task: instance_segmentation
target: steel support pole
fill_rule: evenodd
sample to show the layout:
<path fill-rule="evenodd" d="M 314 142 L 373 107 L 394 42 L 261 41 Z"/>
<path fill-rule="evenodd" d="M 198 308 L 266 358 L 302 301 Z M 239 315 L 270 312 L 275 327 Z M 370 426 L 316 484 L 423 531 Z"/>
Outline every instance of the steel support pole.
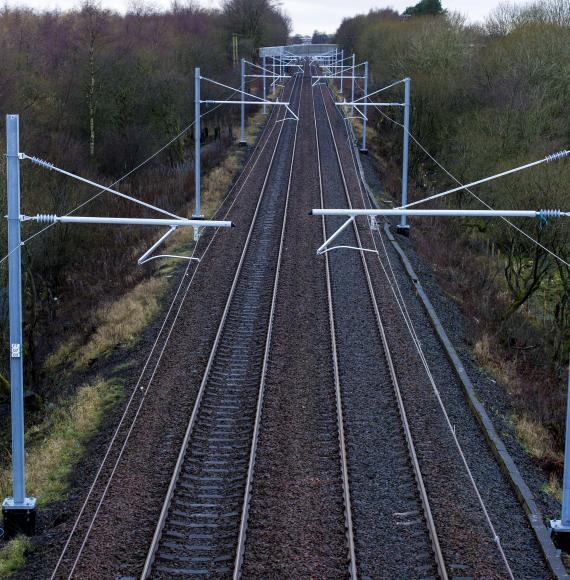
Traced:
<path fill-rule="evenodd" d="M 367 123 L 367 99 L 366 95 L 368 94 L 368 60 L 364 64 L 364 93 L 365 97 L 363 100 L 363 113 L 364 115 L 362 131 L 362 142 L 360 151 L 363 153 L 367 153 L 366 143 Z"/>
<path fill-rule="evenodd" d="M 568 382 L 566 421 L 565 446 L 564 461 L 563 486 L 561 522 L 563 527 L 570 528 L 570 367 L 569 365 Z"/>
<path fill-rule="evenodd" d="M 403 139 L 403 153 L 402 176 L 402 201 L 401 206 L 404 207 L 407 205 L 408 183 L 409 140 L 410 106 L 410 99 L 411 79 L 407 77 L 404 81 L 405 87 L 405 97 Z M 397 228 L 398 232 L 405 235 L 409 235 L 409 225 L 407 224 L 406 215 L 402 214 L 399 226 Z"/>
<path fill-rule="evenodd" d="M 36 498 L 26 497 L 25 484 L 24 411 L 22 317 L 21 245 L 20 198 L 19 120 L 19 115 L 7 115 L 6 120 L 7 152 L 7 191 L 8 213 L 8 268 L 10 355 L 11 416 L 13 495 L 3 501 L 3 510 L 6 536 L 10 537 L 20 532 L 30 534 L 34 532 Z"/>
<path fill-rule="evenodd" d="M 241 87 L 242 95 L 241 114 L 240 137 L 239 145 L 246 145 L 245 134 L 245 104 L 243 98 L 245 94 L 245 60 L 243 57 L 241 60 Z"/>
<path fill-rule="evenodd" d="M 18 157 L 19 149 L 19 117 L 15 115 L 7 115 L 7 178 L 8 224 L 9 286 L 10 361 L 12 436 L 13 497 L 15 505 L 23 503 L 25 495 L 24 438 L 23 383 L 23 369 L 21 279 L 20 196 L 20 161 Z"/>
<path fill-rule="evenodd" d="M 333 73 L 334 74 L 336 74 L 336 67 L 337 67 L 339 63 L 340 52 L 337 48 L 336 51 L 334 66 Z M 334 86 L 334 78 L 332 82 L 333 84 L 333 88 Z"/>
<path fill-rule="evenodd" d="M 272 57 L 273 82 L 272 80 L 272 93 L 274 97 L 276 93 L 276 77 L 275 79 L 276 73 L 276 59 L 274 54 Z"/>
<path fill-rule="evenodd" d="M 339 89 L 340 94 L 343 94 L 344 82 L 343 65 L 344 67 L 344 50 L 345 49 L 341 50 L 341 58 L 340 65 L 341 63 L 340 74 L 340 91 Z"/>
<path fill-rule="evenodd" d="M 561 520 L 551 520 L 550 524 L 554 542 L 560 548 L 566 551 L 570 548 L 570 367 L 569 365 L 566 418 L 565 446 L 564 455 L 563 480 L 561 515 Z"/>
<path fill-rule="evenodd" d="M 353 52 L 352 59 L 352 71 L 351 92 L 351 102 L 353 103 L 351 106 L 351 115 L 355 114 L 354 113 L 354 109 L 355 89 L 355 72 L 356 60 L 356 56 Z"/>
<path fill-rule="evenodd" d="M 200 85 L 201 79 L 199 66 L 195 70 L 195 124 L 194 128 L 195 142 L 195 211 L 193 215 L 194 218 L 202 218 L 201 207 L 201 112 L 200 101 L 201 97 L 200 92 Z"/>
<path fill-rule="evenodd" d="M 262 65 L 264 70 L 263 73 L 263 85 L 262 90 L 264 103 L 263 106 L 263 114 L 267 114 L 267 107 L 265 103 L 267 99 L 267 81 L 266 74 L 267 76 L 266 61 L 266 57 L 264 54 L 262 61 Z"/>

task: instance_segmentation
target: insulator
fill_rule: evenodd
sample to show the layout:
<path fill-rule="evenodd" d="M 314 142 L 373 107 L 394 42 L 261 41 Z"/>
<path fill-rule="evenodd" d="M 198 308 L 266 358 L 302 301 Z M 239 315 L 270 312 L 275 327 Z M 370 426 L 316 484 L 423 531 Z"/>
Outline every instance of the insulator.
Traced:
<path fill-rule="evenodd" d="M 41 223 L 55 223 L 57 220 L 57 216 L 54 214 L 37 214 L 34 219 L 38 222 Z"/>
<path fill-rule="evenodd" d="M 569 155 L 570 155 L 570 151 L 569 150 L 565 150 L 557 153 L 552 154 L 545 157 L 546 162 L 551 162 L 560 159 Z"/>
<path fill-rule="evenodd" d="M 561 216 L 561 210 L 559 209 L 541 209 L 539 212 L 538 217 L 543 220 L 547 220 L 553 218 L 560 218 Z"/>
<path fill-rule="evenodd" d="M 34 163 L 43 167 L 51 171 L 54 167 L 54 164 L 50 163 L 46 161 L 36 157 L 32 157 L 28 156 L 27 158 Z"/>

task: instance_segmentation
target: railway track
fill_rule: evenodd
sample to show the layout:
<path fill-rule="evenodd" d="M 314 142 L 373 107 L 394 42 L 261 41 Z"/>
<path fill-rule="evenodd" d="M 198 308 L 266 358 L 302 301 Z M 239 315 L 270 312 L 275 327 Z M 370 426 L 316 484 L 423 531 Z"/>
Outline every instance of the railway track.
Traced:
<path fill-rule="evenodd" d="M 199 288 L 207 274 L 205 268 L 193 267 L 184 277 L 158 333 L 142 370 L 113 435 L 106 445 L 106 453 L 95 459 L 91 457 L 84 469 L 98 469 L 81 506 L 77 505 L 77 515 L 62 536 L 62 552 L 52 551 L 48 568 L 52 578 L 131 576 L 134 569 L 138 575 L 145 560 L 164 498 L 164 492 L 170 481 L 184 432 L 199 386 L 193 379 L 188 383 L 188 373 L 176 372 L 183 360 L 191 374 L 197 370 L 202 375 L 230 287 L 248 231 L 247 227 L 231 231 L 238 236 L 218 236 L 209 229 L 199 238 L 197 254 L 203 258 L 208 252 L 224 256 L 224 266 L 218 268 L 216 283 L 208 292 L 208 306 L 204 308 L 190 305 L 182 310 L 189 289 Z M 217 211 L 219 215 L 234 215 L 233 220 L 250 222 L 258 202 L 257 194 L 264 183 L 265 171 L 258 168 L 268 166 L 274 151 L 282 123 L 276 121 L 284 115 L 273 106 L 266 124 L 242 171 Z M 144 506 L 144 518 L 138 514 L 136 527 L 129 524 L 125 515 L 131 513 L 133 505 Z M 109 551 L 109 546 L 117 546 L 118 552 L 115 557 L 102 559 L 99 547 L 103 543 Z M 200 336 L 189 353 L 187 343 L 197 337 L 188 337 L 188 326 L 193 334 L 200 328 Z M 154 464 L 148 457 L 161 457 L 161 462 Z M 129 537 L 129 551 L 124 550 L 125 537 Z M 177 402 L 175 407 L 168 403 L 169 397 Z M 179 313 L 184 321 L 176 325 Z M 116 511 L 124 516 L 117 522 Z"/>
<path fill-rule="evenodd" d="M 304 85 L 310 96 L 299 124 L 287 119 L 284 111 L 265 140 L 263 170 L 256 171 L 254 191 L 260 187 L 259 199 L 250 195 L 247 216 L 254 216 L 226 262 L 227 285 L 216 289 L 219 296 L 205 348 L 201 386 L 187 395 L 192 412 L 141 577 L 187 577 L 195 575 L 246 577 L 377 577 L 506 577 L 510 570 L 498 556 L 499 541 L 485 525 L 483 500 L 479 502 L 451 439 L 440 408 L 410 345 L 397 332 L 400 313 L 386 305 L 394 284 L 382 276 L 389 267 L 378 253 L 382 232 L 356 221 L 336 241 L 358 250 L 331 252 L 317 258 L 322 285 L 306 286 L 311 253 L 297 215 L 307 201 L 300 193 L 317 183 L 321 207 L 366 207 L 369 203 L 362 192 L 359 175 L 329 88 L 312 88 L 305 75 L 296 75 L 285 88 L 297 114 L 301 111 Z M 273 434 L 272 443 L 306 454 L 311 438 L 310 460 L 298 463 L 298 471 L 277 477 L 256 467 L 269 368 L 277 375 L 286 356 L 300 358 L 294 372 L 274 381 L 274 414 L 289 411 Z M 302 347 L 328 342 L 312 335 L 304 344 L 295 337 L 295 317 L 286 315 L 311 291 L 310 304 L 319 302 L 325 315 L 315 320 L 320 330 L 329 326 L 330 342 L 318 356 L 303 358 Z M 307 515 L 296 518 L 288 535 L 274 529 L 291 521 L 271 509 L 291 510 L 286 499 L 267 501 L 258 512 L 252 507 L 258 481 L 256 469 L 266 478 L 266 488 L 279 482 L 279 491 L 306 494 Z M 100 499 L 93 495 L 94 516 L 75 559 L 69 554 L 56 565 L 72 564 L 68 577 L 105 576 L 98 549 L 106 543 L 100 539 L 117 516 L 114 511 L 98 521 L 99 542 L 91 542 L 91 564 L 77 566 L 107 489 Z M 313 124 L 318 176 L 308 184 L 304 170 L 295 176 L 295 155 L 312 159 L 306 125 Z M 161 418 L 155 419 L 153 438 L 172 452 L 161 484 L 168 481 L 178 448 L 173 433 L 160 432 Z M 520 563 L 516 577 L 541 577 L 541 562 Z M 342 221 L 322 219 L 322 235 L 325 239 Z M 162 497 L 155 506 L 142 549 L 146 551 Z M 514 562 L 530 544 L 526 536 L 518 555 L 512 539 L 508 561 Z M 328 512 L 302 537 L 310 517 L 318 512 Z M 282 266 L 289 226 L 292 239 L 287 268 Z M 498 492 L 492 488 L 484 498 L 495 511 Z M 283 459 L 287 453 L 268 444 L 265 453 Z M 123 564 L 121 570 L 139 570 L 144 555 L 134 564 Z M 308 406 L 295 416 L 295 396 Z M 273 330 L 277 310 L 281 310 L 281 331 Z M 189 411 L 185 411 L 177 433 L 182 437 Z M 282 551 L 278 569 L 274 568 L 273 549 Z M 484 455 L 485 471 L 497 466 Z M 290 469 L 297 457 L 291 452 L 286 467 Z M 480 477 L 494 487 L 499 479 Z M 494 524 L 505 513 L 493 511 Z M 179 364 L 180 356 L 173 356 L 170 367 Z M 297 324 L 306 313 L 306 309 L 297 313 Z M 251 545 L 253 523 L 258 531 Z M 302 510 L 302 500 L 290 507 Z M 227 245 L 219 254 L 230 255 Z M 327 369 L 317 366 L 326 358 Z M 200 242 L 209 244 L 209 233 Z M 261 545 L 264 557 L 255 552 Z"/>
<path fill-rule="evenodd" d="M 353 499 L 355 503 L 355 523 L 357 527 L 359 574 L 370 577 L 381 570 L 403 577 L 434 576 L 447 579 L 447 572 L 409 425 L 367 262 L 363 251 L 338 254 L 325 254 L 329 312 L 335 379 L 339 399 L 344 399 L 348 426 L 348 460 L 351 466 Z M 352 207 L 345 174 L 321 84 L 315 91 L 315 124 L 319 153 L 321 206 Z M 343 235 L 337 244 L 358 248 L 362 247 L 359 231 L 354 223 Z M 322 219 L 323 239 L 341 224 Z M 380 408 L 383 413 L 382 431 L 372 432 L 370 425 L 377 421 Z M 374 460 L 369 455 L 375 443 L 386 452 Z M 390 396 L 392 408 L 387 408 L 385 396 Z M 384 526 L 377 525 L 380 519 L 391 520 Z M 354 305 L 360 305 L 360 313 L 355 310 Z M 350 288 L 345 282 L 345 278 L 351 281 Z M 383 546 L 382 552 L 375 549 L 379 545 Z M 378 406 L 371 404 L 371 399 L 377 401 Z"/>
<path fill-rule="evenodd" d="M 406 305 L 403 296 L 413 296 L 413 288 L 402 289 L 383 242 L 380 228 L 369 222 L 357 220 L 345 235 L 355 235 L 352 239 L 338 239 L 336 243 L 368 248 L 372 252 L 332 252 L 331 257 L 342 256 L 340 271 L 345 273 L 353 253 L 369 271 L 367 283 L 378 325 L 384 327 L 382 340 L 385 352 L 391 353 L 390 372 L 395 391 L 410 456 L 419 490 L 435 563 L 440 577 L 484 577 L 489 578 L 548 577 L 544 562 L 535 556 L 539 551 L 536 540 L 509 485 L 493 457 L 465 401 L 445 370 L 447 359 L 437 354 L 440 346 L 425 335 L 417 334 L 416 325 L 423 329 L 415 303 Z M 344 119 L 334 102 L 332 91 L 328 88 L 321 94 L 338 164 L 342 173 L 345 207 L 370 207 L 370 201 L 365 195 L 357 165 L 356 152 L 344 126 Z M 366 473 L 366 462 L 357 468 L 351 461 L 351 473 L 356 473 L 352 486 L 356 513 L 357 479 Z M 360 414 L 354 417 L 358 426 L 357 432 L 366 433 L 364 417 Z M 366 513 L 361 521 L 355 514 L 357 529 L 366 529 Z M 407 517 L 401 513 L 393 513 L 395 518 Z M 359 455 L 357 447 L 352 455 L 351 460 Z M 383 418 L 388 416 L 379 402 Z M 433 376 L 428 359 L 433 359 Z M 352 337 L 358 341 L 356 328 Z"/>
<path fill-rule="evenodd" d="M 328 327 L 328 310 L 325 299 L 324 262 L 314 254 L 315 243 L 319 242 L 319 233 L 306 210 L 319 202 L 316 144 L 313 125 L 310 71 L 306 66 L 301 102 L 297 155 L 293 174 L 287 238 L 277 299 L 274 336 L 270 354 L 257 471 L 252 497 L 251 524 L 246 542 L 243 575 L 248 578 L 304 577 L 335 578 L 357 577 L 342 413 L 331 364 L 331 349 L 324 330 Z"/>
<path fill-rule="evenodd" d="M 209 359 L 143 572 L 142 577 L 188 576 L 198 574 L 239 576 L 246 530 L 250 488 L 253 472 L 268 351 L 287 209 L 291 169 L 294 157 L 297 123 L 285 121 L 281 126 L 259 199 Z M 298 110 L 301 82 L 296 74 L 291 82 L 292 108 Z"/>

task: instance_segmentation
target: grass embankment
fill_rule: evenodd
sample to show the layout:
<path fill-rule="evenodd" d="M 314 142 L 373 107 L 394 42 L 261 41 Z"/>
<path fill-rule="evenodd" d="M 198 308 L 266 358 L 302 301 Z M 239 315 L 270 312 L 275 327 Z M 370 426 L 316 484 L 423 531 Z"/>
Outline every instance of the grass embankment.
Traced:
<path fill-rule="evenodd" d="M 88 383 L 81 386 L 68 398 L 49 404 L 45 410 L 43 420 L 26 430 L 26 473 L 27 493 L 37 497 L 39 506 L 44 507 L 53 502 L 65 500 L 69 487 L 70 476 L 92 437 L 101 427 L 105 416 L 123 397 L 123 379 L 115 376 L 111 379 L 95 377 Z M 116 349 L 133 347 L 146 327 L 161 312 L 161 302 L 169 288 L 169 279 L 175 266 L 172 261 L 155 265 L 150 276 L 113 303 L 102 305 L 94 315 L 90 334 L 78 333 L 64 341 L 46 360 L 45 369 L 54 382 L 70 380 L 74 373 L 86 372 L 94 362 L 104 360 Z M 236 145 L 230 148 L 222 161 L 205 176 L 203 182 L 203 213 L 210 218 L 223 199 L 244 162 L 246 151 Z M 8 542 L 0 551 L 0 578 L 7 577 L 24 564 L 26 553 L 34 548 L 29 538 L 19 537 Z M 176 234 L 167 248 L 167 253 L 189 254 L 193 246 L 192 231 L 186 230 Z M 254 142 L 266 118 L 261 112 L 250 118 L 246 133 L 248 142 Z M 11 494 L 11 473 L 8 465 L 0 468 L 0 493 L 4 497 Z"/>
<path fill-rule="evenodd" d="M 546 470 L 548 481 L 543 490 L 560 500 L 560 481 L 563 458 L 560 436 L 552 426 L 561 420 L 556 414 L 563 405 L 563 395 L 558 386 L 559 377 L 553 377 L 551 369 L 539 362 L 541 357 L 547 357 L 540 346 L 546 343 L 547 326 L 544 322 L 543 306 L 532 301 L 506 324 L 501 318 L 501 308 L 506 308 L 508 301 L 508 290 L 504 281 L 504 260 L 486 235 L 470 228 L 458 234 L 457 227 L 450 233 L 446 223 L 428 223 L 415 220 L 413 236 L 419 240 L 415 247 L 432 267 L 444 291 L 459 305 L 466 317 L 474 356 L 481 367 L 497 381 L 497 385 L 505 391 L 511 404 L 510 414 L 506 418 L 511 425 L 522 447 L 537 464 Z M 384 191 L 374 191 L 379 202 L 386 204 L 399 199 L 401 183 L 400 168 L 388 159 L 386 147 L 374 127 L 369 125 L 367 131 L 367 148 L 380 170 Z M 354 133 L 360 141 L 362 135 L 362 123 L 353 119 Z M 418 199 L 426 194 L 418 187 L 410 198 Z M 385 199 L 387 192 L 393 200 Z M 519 346 L 530 343 L 531 347 Z"/>

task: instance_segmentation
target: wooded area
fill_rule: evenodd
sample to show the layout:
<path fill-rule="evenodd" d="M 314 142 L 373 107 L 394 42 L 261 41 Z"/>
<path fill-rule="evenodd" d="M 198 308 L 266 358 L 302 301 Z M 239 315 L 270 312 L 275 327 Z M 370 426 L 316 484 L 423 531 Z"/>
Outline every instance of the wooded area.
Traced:
<path fill-rule="evenodd" d="M 402 16 L 392 10 L 378 10 L 344 20 L 337 33 L 337 41 L 345 50 L 369 61 L 372 91 L 406 76 L 412 77 L 412 133 L 427 150 L 463 184 L 535 160 L 569 147 L 570 123 L 565 109 L 570 96 L 570 1 L 549 0 L 520 7 L 505 4 L 496 9 L 482 26 L 469 25 L 461 15 L 445 12 L 438 16 L 417 16 L 430 2 L 425 0 Z M 554 433 L 560 444 L 563 434 L 562 401 L 570 342 L 570 235 L 566 224 L 560 222 L 516 221 L 516 225 L 545 247 L 536 244 L 501 220 L 415 221 L 414 228 L 431 241 L 430 258 L 436 258 L 439 275 L 448 280 L 447 291 L 458 297 L 474 327 L 474 341 L 488 341 L 497 358 L 505 357 L 504 368 L 512 363 L 525 373 L 523 399 L 528 410 Z M 493 208 L 512 209 L 568 208 L 567 189 L 570 167 L 564 160 L 487 184 L 472 191 Z M 412 193 L 413 200 L 458 184 L 412 141 L 411 158 L 416 187 Z M 385 158 L 401 158 L 401 128 L 387 118 L 402 122 L 396 110 L 368 111 L 378 139 L 373 144 Z M 442 202 L 443 207 L 483 207 L 470 193 L 464 192 Z M 392 177 L 385 183 L 398 200 L 400 183 Z M 493 259 L 480 259 L 484 249 L 493 248 Z M 442 11 L 439 2 L 431 2 L 434 12 Z"/>
<path fill-rule="evenodd" d="M 194 115 L 194 66 L 200 66 L 203 74 L 231 86 L 239 86 L 239 68 L 232 61 L 232 35 L 238 35 L 239 57 L 255 58 L 258 46 L 286 44 L 291 23 L 273 0 L 226 0 L 220 9 L 205 9 L 195 5 L 174 3 L 169 11 L 159 12 L 151 8 L 133 8 L 124 15 L 102 9 L 90 0 L 73 12 L 44 12 L 4 8 L 0 13 L 0 110 L 20 114 L 21 150 L 107 186 L 122 178 L 170 140 L 179 136 L 164 152 L 116 186 L 120 190 L 173 212 L 190 214 L 194 195 L 193 132 L 188 130 Z M 46 395 L 42 371 L 43 362 L 65 334 L 93 328 L 93 311 L 102 304 L 109 303 L 152 272 L 154 266 L 136 267 L 136 258 L 156 233 L 153 229 L 60 225 L 24 244 L 26 386 L 39 395 Z M 22 213 L 48 213 L 65 214 L 95 195 L 98 191 L 25 162 L 22 168 Z M 239 107 L 222 107 L 203 118 L 204 171 L 214 166 L 234 139 L 234 128 L 239 122 Z M 87 215 L 143 215 L 139 208 L 103 192 L 80 210 Z M 202 98 L 228 98 L 232 91 L 204 85 Z M 3 289 L 3 313 L 0 335 L 8 342 L 6 293 Z M 5 222 L 0 225 L 0 254 L 6 255 Z M 23 228 L 24 240 L 42 228 L 34 225 Z M 2 288 L 6 288 L 7 269 L 3 263 L 1 272 Z M 4 352 L 0 372 L 6 376 L 7 358 Z M 4 128 L 0 133 L 0 149 L 5 149 Z M 5 381 L 1 400 L 5 402 L 8 394 Z M 0 179 L 5 179 L 5 165 L 0 166 Z"/>

